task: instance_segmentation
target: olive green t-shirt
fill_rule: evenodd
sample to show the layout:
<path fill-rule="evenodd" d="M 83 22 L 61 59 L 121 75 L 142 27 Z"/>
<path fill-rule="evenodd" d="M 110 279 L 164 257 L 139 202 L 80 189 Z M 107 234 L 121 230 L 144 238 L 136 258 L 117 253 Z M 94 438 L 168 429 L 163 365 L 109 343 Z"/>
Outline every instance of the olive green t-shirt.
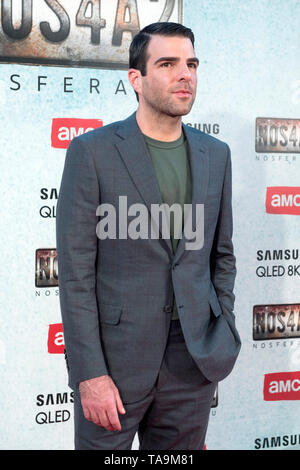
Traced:
<path fill-rule="evenodd" d="M 163 202 L 170 207 L 175 203 L 180 204 L 182 212 L 170 211 L 170 237 L 172 244 L 174 254 L 179 241 L 182 236 L 184 216 L 184 204 L 190 204 L 192 199 L 191 176 L 188 149 L 188 144 L 183 132 L 177 140 L 171 142 L 159 141 L 144 135 L 156 173 Z M 178 313 L 175 298 L 172 319 L 178 319 Z M 174 227 L 178 232 L 174 238 Z M 178 219 L 177 214 L 181 214 L 180 219 Z"/>

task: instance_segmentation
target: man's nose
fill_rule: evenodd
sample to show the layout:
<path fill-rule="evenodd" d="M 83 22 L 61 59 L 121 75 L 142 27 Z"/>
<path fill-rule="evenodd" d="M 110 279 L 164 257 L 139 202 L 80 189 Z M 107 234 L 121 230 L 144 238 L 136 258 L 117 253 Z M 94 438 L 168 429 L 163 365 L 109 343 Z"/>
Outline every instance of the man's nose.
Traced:
<path fill-rule="evenodd" d="M 188 81 L 191 80 L 191 75 L 192 77 L 191 70 L 187 64 L 182 64 L 184 65 L 181 65 L 179 70 L 178 73 L 178 80 L 184 80 Z"/>

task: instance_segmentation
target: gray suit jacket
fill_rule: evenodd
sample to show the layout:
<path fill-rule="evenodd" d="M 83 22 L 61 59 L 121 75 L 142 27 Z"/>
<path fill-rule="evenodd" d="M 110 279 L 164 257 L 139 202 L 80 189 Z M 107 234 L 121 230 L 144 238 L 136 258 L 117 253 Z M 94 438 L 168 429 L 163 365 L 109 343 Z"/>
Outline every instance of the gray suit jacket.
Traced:
<path fill-rule="evenodd" d="M 210 381 L 219 381 L 226 377 L 232 369 L 240 349 L 240 340 L 235 324 L 233 291 L 236 272 L 232 241 L 231 166 L 230 151 L 228 145 L 191 127 L 183 126 L 189 144 L 192 179 L 192 204 L 204 204 L 204 247 L 198 250 L 186 250 L 184 233 L 174 255 L 170 239 L 101 239 L 97 238 L 96 229 L 99 218 L 95 213 L 99 204 L 108 203 L 115 205 L 118 220 L 119 196 L 126 195 L 128 206 L 135 203 L 147 204 L 150 219 L 151 204 L 163 204 L 153 164 L 134 114 L 125 120 L 113 123 L 73 139 L 67 152 L 58 201 L 56 218 L 60 300 L 70 387 L 75 388 L 80 381 L 107 374 L 113 378 L 124 403 L 130 403 L 143 398 L 154 385 L 164 354 L 172 312 L 173 294 L 174 294 L 187 347 L 198 367 Z"/>

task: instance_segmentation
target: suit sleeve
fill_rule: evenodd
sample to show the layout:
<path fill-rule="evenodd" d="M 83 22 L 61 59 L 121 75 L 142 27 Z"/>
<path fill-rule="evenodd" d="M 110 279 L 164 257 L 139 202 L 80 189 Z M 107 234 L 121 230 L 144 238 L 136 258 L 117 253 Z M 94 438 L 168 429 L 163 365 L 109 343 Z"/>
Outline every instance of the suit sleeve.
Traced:
<path fill-rule="evenodd" d="M 98 220 L 96 213 L 97 207 L 100 203 L 100 191 L 92 154 L 81 140 L 74 138 L 70 144 L 67 151 L 58 199 L 56 217 L 56 237 L 58 261 L 59 292 L 70 387 L 75 388 L 81 381 L 108 374 L 101 345 L 96 290 L 96 277 L 97 243 L 96 227 Z"/>
<path fill-rule="evenodd" d="M 211 278 L 215 288 L 223 313 L 233 320 L 235 318 L 233 313 L 235 297 L 233 292 L 236 274 L 236 257 L 235 259 L 232 240 L 233 230 L 232 201 L 232 175 L 231 154 L 229 146 L 226 143 L 227 155 L 220 208 L 211 255 Z"/>

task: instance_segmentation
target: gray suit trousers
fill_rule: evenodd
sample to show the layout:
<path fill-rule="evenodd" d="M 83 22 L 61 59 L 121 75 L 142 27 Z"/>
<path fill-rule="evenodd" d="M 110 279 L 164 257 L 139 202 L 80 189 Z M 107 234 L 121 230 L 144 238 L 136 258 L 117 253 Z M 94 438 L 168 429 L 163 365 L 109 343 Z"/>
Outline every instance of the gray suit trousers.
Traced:
<path fill-rule="evenodd" d="M 148 395 L 136 402 L 124 405 L 126 411 L 126 415 L 119 415 L 122 431 L 109 431 L 85 419 L 82 409 L 79 392 L 75 391 L 74 410 L 75 436 L 75 450 L 130 450 L 136 433 L 138 433 L 140 450 L 203 450 L 211 406 L 217 383 L 209 381 L 203 376 L 187 349 L 179 320 L 172 320 L 167 345 L 161 366 L 154 386 Z"/>

